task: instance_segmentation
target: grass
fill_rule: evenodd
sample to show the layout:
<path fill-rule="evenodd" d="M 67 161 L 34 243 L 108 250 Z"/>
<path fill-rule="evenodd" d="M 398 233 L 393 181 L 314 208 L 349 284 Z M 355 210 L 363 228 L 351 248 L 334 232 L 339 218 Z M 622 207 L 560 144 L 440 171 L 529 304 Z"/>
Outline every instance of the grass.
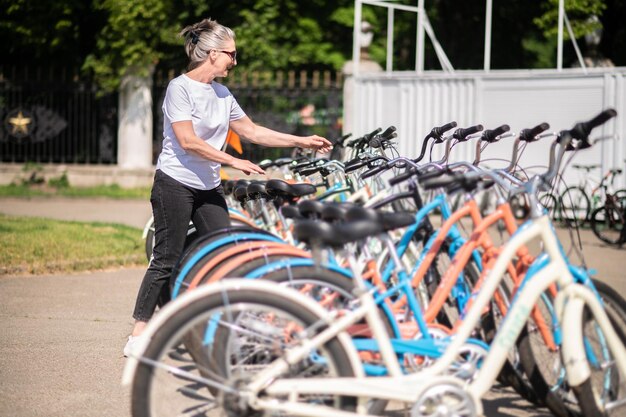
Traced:
<path fill-rule="evenodd" d="M 32 185 L 34 184 L 13 184 L 9 185 L 4 185 L 0 186 L 0 197 L 39 197 L 43 196 L 54 197 L 97 197 L 119 199 L 140 199 L 149 200 L 150 196 L 150 187 L 125 189 L 117 185 L 86 187 L 77 187 L 67 186 L 55 187 L 48 184 Z"/>
<path fill-rule="evenodd" d="M 75 272 L 113 267 L 137 265 L 145 265 L 144 243 L 141 237 L 141 230 L 124 225 L 105 223 L 87 223 L 67 221 L 61 221 L 39 218 L 0 215 L 0 274 L 39 274 Z"/>

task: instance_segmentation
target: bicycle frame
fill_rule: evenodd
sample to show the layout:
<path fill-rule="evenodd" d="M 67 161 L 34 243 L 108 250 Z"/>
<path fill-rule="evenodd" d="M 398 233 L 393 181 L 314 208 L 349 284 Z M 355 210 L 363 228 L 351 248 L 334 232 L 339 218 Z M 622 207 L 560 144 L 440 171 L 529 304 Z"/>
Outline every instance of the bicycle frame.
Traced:
<path fill-rule="evenodd" d="M 501 281 L 508 265 L 513 259 L 518 249 L 535 238 L 540 238 L 550 258 L 549 263 L 528 281 L 513 304 L 493 343 L 476 379 L 468 387 L 469 392 L 476 401 L 490 389 L 538 298 L 552 283 L 558 283 L 560 290 L 556 296 L 555 309 L 560 323 L 564 323 L 563 352 L 569 386 L 578 386 L 591 375 L 582 339 L 582 310 L 585 305 L 589 307 L 607 341 L 621 372 L 626 374 L 626 349 L 621 343 L 599 301 L 590 289 L 575 283 L 563 257 L 547 216 L 542 216 L 517 232 L 505 246 L 493 269 L 485 281 L 483 289 L 477 297 L 455 337 L 442 356 L 431 367 L 414 374 L 403 375 L 389 339 L 376 312 L 374 299 L 368 291 L 362 291 L 358 296 L 362 306 L 339 317 L 326 317 L 328 327 L 299 347 L 288 350 L 282 358 L 276 361 L 254 376 L 248 388 L 253 394 L 262 390 L 271 395 L 279 395 L 295 398 L 299 394 L 341 395 L 384 399 L 412 403 L 419 399 L 419 388 L 425 380 L 444 382 L 451 378 L 438 376 L 454 361 L 456 353 L 468 339 Z M 389 371 L 390 377 L 324 378 L 323 384 L 314 378 L 281 380 L 280 376 L 290 365 L 303 359 L 314 349 L 339 334 L 365 316 L 379 344 L 382 357 Z M 353 416 L 359 414 L 288 401 L 284 403 L 254 399 L 255 406 L 263 409 L 286 412 L 304 416 Z M 357 275 L 360 286 L 364 290 L 362 279 Z M 358 273 L 358 265 L 352 265 L 354 271 Z"/>

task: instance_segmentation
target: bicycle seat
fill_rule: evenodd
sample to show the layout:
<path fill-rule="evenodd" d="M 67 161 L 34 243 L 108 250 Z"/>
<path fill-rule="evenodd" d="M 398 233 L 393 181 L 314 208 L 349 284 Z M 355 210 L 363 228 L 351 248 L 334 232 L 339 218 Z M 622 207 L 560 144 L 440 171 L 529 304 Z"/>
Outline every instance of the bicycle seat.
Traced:
<path fill-rule="evenodd" d="M 356 206 L 347 211 L 346 218 L 349 222 L 358 221 L 364 221 L 375 222 L 379 224 L 383 231 L 389 231 L 399 228 L 406 227 L 415 223 L 415 219 L 414 215 L 408 212 L 401 212 L 395 213 L 378 211 L 378 210 Z"/>
<path fill-rule="evenodd" d="M 224 180 L 222 184 L 225 195 L 229 195 L 233 192 L 233 188 L 235 184 L 236 181 L 232 180 Z"/>
<path fill-rule="evenodd" d="M 349 210 L 353 208 L 358 206 L 352 203 L 327 203 L 321 212 L 321 219 L 328 222 L 334 223 L 338 221 L 344 221 Z"/>
<path fill-rule="evenodd" d="M 247 197 L 247 187 L 250 183 L 250 181 L 248 180 L 238 180 L 233 187 L 233 195 L 238 202 L 243 203 Z"/>
<path fill-rule="evenodd" d="M 300 212 L 300 210 L 295 206 L 285 205 L 280 208 L 280 211 L 283 217 L 287 218 L 296 219 L 304 219 L 304 218 Z"/>
<path fill-rule="evenodd" d="M 324 207 L 324 203 L 316 200 L 305 200 L 300 202 L 299 202 L 297 206 L 299 210 L 301 215 L 307 218 L 320 218 L 322 211 Z"/>
<path fill-rule="evenodd" d="M 340 247 L 351 242 L 361 240 L 367 237 L 381 233 L 382 229 L 379 223 L 366 221 L 358 221 L 344 224 L 336 225 L 325 222 L 312 220 L 303 220 L 297 222 L 294 226 L 293 234 L 296 239 L 311 246 L 319 246 Z"/>
<path fill-rule="evenodd" d="M 283 180 L 277 179 L 272 179 L 267 181 L 265 186 L 265 190 L 270 196 L 283 197 L 291 200 L 300 197 L 313 194 L 317 191 L 314 185 L 306 183 L 290 184 Z"/>
<path fill-rule="evenodd" d="M 266 191 L 265 186 L 265 182 L 253 182 L 248 185 L 246 189 L 247 197 L 251 199 L 258 199 L 262 198 L 266 199 L 269 197 Z"/>

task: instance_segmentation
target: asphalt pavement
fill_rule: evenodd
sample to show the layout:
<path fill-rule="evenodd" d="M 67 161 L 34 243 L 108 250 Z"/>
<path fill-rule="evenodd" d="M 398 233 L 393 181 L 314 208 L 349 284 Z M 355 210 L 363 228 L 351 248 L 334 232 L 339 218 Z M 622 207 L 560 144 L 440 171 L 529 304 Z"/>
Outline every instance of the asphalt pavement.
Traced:
<path fill-rule="evenodd" d="M 137 290 L 144 273 L 144 268 L 122 269 L 67 275 L 21 276 L 0 276 L 0 322 L 2 329 L 0 340 L 0 416 L 28 417 L 35 416 L 114 416 L 129 417 L 129 393 L 120 383 L 124 360 L 122 350 L 132 325 L 131 314 Z M 120 223 L 142 228 L 150 214 L 149 202 L 135 200 L 75 199 L 34 198 L 30 199 L 0 199 L 0 213 L 83 221 L 99 221 Z M 626 293 L 622 259 L 626 252 L 601 245 L 589 231 L 582 231 L 583 244 L 588 266 L 598 269 L 598 276 L 610 283 L 622 293 Z M 497 386 L 483 399 L 487 416 L 550 416 L 548 410 L 535 408 L 507 388 Z"/>

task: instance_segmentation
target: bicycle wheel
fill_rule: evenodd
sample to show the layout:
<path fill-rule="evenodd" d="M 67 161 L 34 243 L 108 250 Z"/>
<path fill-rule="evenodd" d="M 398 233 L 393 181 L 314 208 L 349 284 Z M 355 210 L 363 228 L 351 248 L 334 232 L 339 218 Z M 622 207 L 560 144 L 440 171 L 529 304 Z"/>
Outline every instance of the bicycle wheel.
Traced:
<path fill-rule="evenodd" d="M 605 205 L 593 211 L 591 215 L 590 225 L 593 232 L 601 241 L 613 245 L 619 245 L 623 243 L 621 240 L 622 232 L 624 225 L 624 215 L 623 208 L 617 207 L 614 205 Z"/>
<path fill-rule="evenodd" d="M 247 381 L 267 364 L 281 356 L 285 349 L 301 345 L 310 336 L 319 331 L 319 325 L 323 320 L 320 312 L 297 300 L 296 294 L 288 298 L 278 293 L 246 287 L 244 282 L 239 288 L 228 287 L 207 292 L 195 291 L 181 297 L 169 311 L 140 358 L 132 386 L 132 416 L 137 417 L 183 415 L 205 415 L 210 409 L 221 407 L 230 415 L 246 415 L 253 412 L 237 394 Z M 355 376 L 346 347 L 337 335 L 300 362 L 291 364 L 281 378 L 312 376 L 319 378 L 334 376 Z M 244 338 L 228 337 L 241 343 L 233 352 L 237 357 L 236 366 L 230 368 L 229 378 L 217 371 L 220 367 L 213 362 L 212 354 L 216 347 L 212 338 L 214 329 L 231 334 L 246 334 Z M 299 396 L 299 401 L 322 404 L 345 410 L 353 410 L 357 401 L 354 397 L 338 396 L 311 396 Z M 208 387 L 217 391 L 217 395 L 212 395 Z M 275 398 L 279 402 L 287 398 Z"/>
<path fill-rule="evenodd" d="M 583 312 L 583 338 L 582 345 L 585 350 L 591 371 L 590 377 L 574 390 L 582 416 L 618 417 L 626 414 L 626 375 L 620 372 L 615 359 L 606 340 L 605 336 L 589 310 L 585 308 Z M 625 323 L 622 315 L 610 310 L 617 307 L 613 303 L 609 308 L 605 308 L 611 324 L 622 344 L 626 345 Z M 622 298 L 622 306 L 617 308 L 622 312 L 624 312 Z"/>
<path fill-rule="evenodd" d="M 498 381 L 505 385 L 511 386 L 521 397 L 534 404 L 542 404 L 540 397 L 536 392 L 534 386 L 529 379 L 523 366 L 521 354 L 518 347 L 515 347 L 509 353 L 498 376 Z M 483 339 L 490 344 L 492 343 L 507 314 L 511 307 L 512 292 L 514 287 L 513 280 L 508 272 L 507 272 L 498 288 L 490 307 L 489 313 L 483 318 L 481 331 Z"/>
<path fill-rule="evenodd" d="M 560 347 L 553 339 L 558 326 L 554 309 L 552 295 L 547 291 L 542 293 L 535 306 L 535 310 L 531 314 L 517 341 L 521 364 L 540 402 L 548 407 L 554 415 L 561 417 L 576 415 L 571 404 L 575 404 L 575 398 L 565 383 L 565 374 L 561 362 Z M 534 313 L 539 317 L 533 317 Z"/>
<path fill-rule="evenodd" d="M 528 216 L 530 211 L 528 202 L 526 196 L 522 194 L 519 194 L 512 197 L 509 201 L 511 208 L 513 214 L 516 219 L 521 220 L 526 219 Z"/>
<path fill-rule="evenodd" d="M 582 226 L 588 219 L 590 212 L 590 200 L 583 188 L 577 187 L 568 187 L 560 196 L 561 218 L 570 226 Z"/>
<path fill-rule="evenodd" d="M 559 209 L 558 200 L 553 194 L 549 193 L 545 193 L 539 197 L 539 201 L 541 205 L 545 208 L 548 214 L 553 221 L 557 221 L 558 217 Z"/>
<path fill-rule="evenodd" d="M 576 393 L 567 383 L 565 371 L 560 353 L 560 346 L 549 348 L 541 334 L 536 322 L 531 317 L 518 342 L 522 362 L 535 390 L 541 399 L 555 416 L 565 416 L 569 417 L 587 415 L 582 408 Z M 626 325 L 626 301 L 607 284 L 594 280 L 594 285 L 614 326 L 618 326 L 623 330 Z M 558 325 L 552 302 L 554 298 L 546 291 L 538 301 L 537 307 L 541 312 L 549 331 L 553 333 L 557 330 Z M 596 333 L 591 333 L 595 342 L 590 344 L 591 349 L 598 349 L 597 337 L 600 336 Z M 601 349 L 607 348 L 602 344 Z"/>

